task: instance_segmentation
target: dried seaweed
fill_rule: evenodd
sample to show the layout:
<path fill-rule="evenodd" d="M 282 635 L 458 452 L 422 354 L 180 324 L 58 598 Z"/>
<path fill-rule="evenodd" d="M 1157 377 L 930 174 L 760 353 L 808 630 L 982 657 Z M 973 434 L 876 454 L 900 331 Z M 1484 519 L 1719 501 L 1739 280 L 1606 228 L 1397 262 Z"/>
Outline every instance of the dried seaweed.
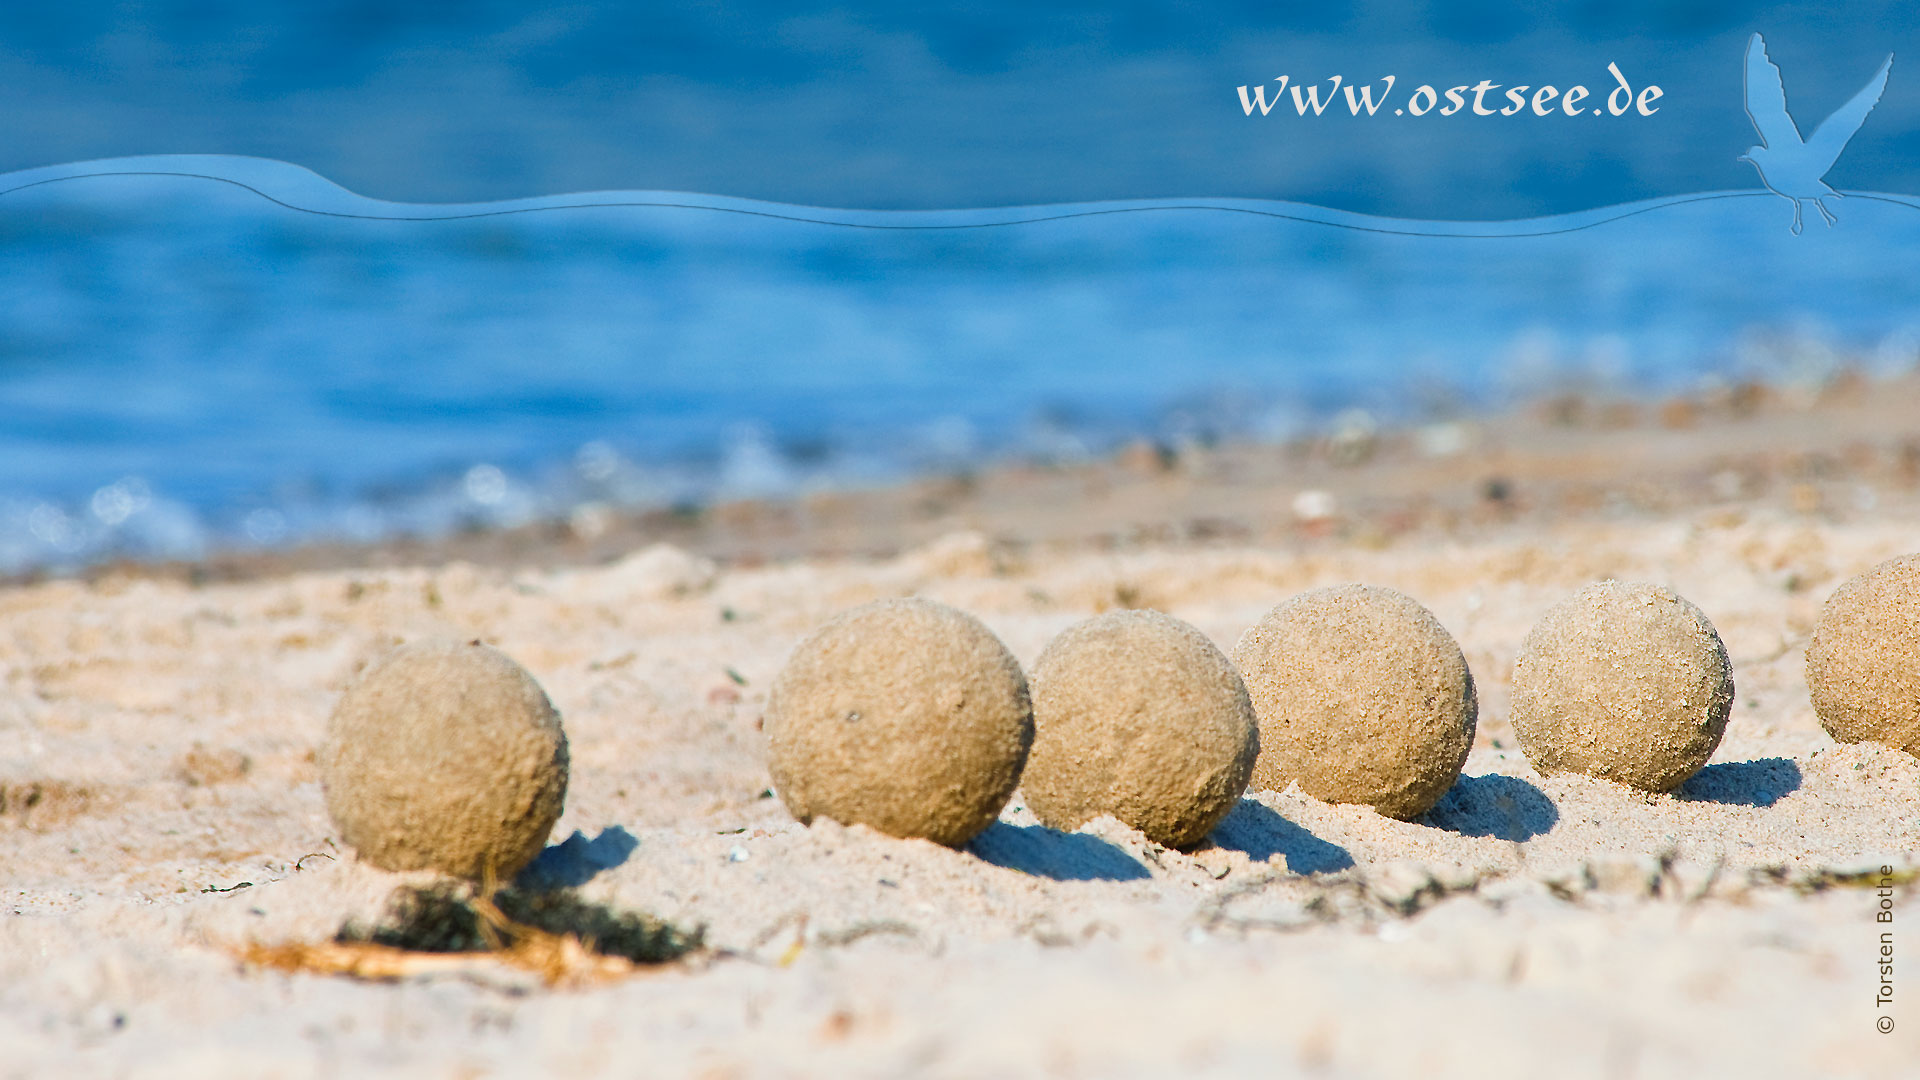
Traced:
<path fill-rule="evenodd" d="M 672 961 L 701 946 L 703 930 L 682 928 L 641 913 L 620 911 L 584 900 L 571 891 L 531 892 L 505 888 L 485 898 L 466 885 L 443 882 L 398 890 L 391 899 L 385 920 L 370 929 L 348 922 L 335 937 L 336 944 L 369 943 L 413 951 L 443 953 L 495 951 L 513 948 L 521 939 L 541 935 L 575 937 L 587 951 L 644 965 Z"/>
<path fill-rule="evenodd" d="M 384 920 L 369 928 L 349 920 L 329 943 L 251 944 L 238 952 L 245 962 L 284 971 L 384 980 L 440 974 L 484 977 L 484 968 L 497 962 L 534 974 L 548 985 L 585 985 L 631 976 L 644 968 L 676 960 L 702 947 L 702 928 L 687 929 L 637 912 L 624 912 L 586 901 L 569 891 L 535 892 L 509 889 L 492 892 L 463 883 L 443 882 L 423 887 L 404 887 L 393 894 Z"/>

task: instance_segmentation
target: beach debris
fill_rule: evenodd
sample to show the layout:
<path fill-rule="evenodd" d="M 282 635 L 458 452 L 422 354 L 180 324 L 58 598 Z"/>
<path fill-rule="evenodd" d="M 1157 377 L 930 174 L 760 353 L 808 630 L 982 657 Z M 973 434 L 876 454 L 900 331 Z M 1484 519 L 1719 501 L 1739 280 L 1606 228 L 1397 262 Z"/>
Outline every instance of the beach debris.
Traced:
<path fill-rule="evenodd" d="M 174 776 L 189 787 L 209 787 L 244 779 L 253 767 L 253 762 L 247 755 L 233 748 L 211 748 L 200 742 L 195 742 L 189 750 L 174 762 Z"/>
<path fill-rule="evenodd" d="M 96 785 L 51 779 L 0 780 L 0 824 L 16 824 L 30 828 L 44 827 L 66 821 L 96 808 L 106 800 L 106 792 Z"/>
<path fill-rule="evenodd" d="M 979 532 L 970 530 L 947 533 L 902 556 L 902 564 L 923 578 L 983 578 L 1004 575 L 1012 568 L 1006 546 Z"/>
<path fill-rule="evenodd" d="M 1445 899 L 1479 893 L 1485 885 L 1498 879 L 1496 875 L 1435 869 L 1410 860 L 1393 860 L 1367 872 L 1354 868 L 1322 876 L 1303 876 L 1284 871 L 1267 871 L 1216 887 L 1196 909 L 1191 927 L 1212 934 L 1244 936 L 1252 932 L 1293 932 L 1334 925 L 1372 928 L 1413 917 Z"/>
<path fill-rule="evenodd" d="M 641 599 L 675 599 L 700 594 L 712 588 L 718 578 L 718 568 L 712 560 L 692 554 L 668 543 L 656 543 L 619 561 L 610 570 L 610 580 L 616 588 Z"/>
<path fill-rule="evenodd" d="M 1573 772 L 1618 782 L 1649 792 L 1673 791 L 1703 767 L 1721 741 L 1734 697 L 1731 663 L 1714 626 L 1697 607 L 1663 586 L 1607 580 L 1589 586 L 1553 607 L 1529 632 L 1516 657 L 1512 681 L 1511 720 L 1523 752 L 1540 773 Z"/>
<path fill-rule="evenodd" d="M 603 502 L 591 501 L 576 506 L 567 517 L 567 524 L 574 537 L 582 541 L 593 541 L 606 534 L 615 522 L 615 515 L 612 507 Z"/>
<path fill-rule="evenodd" d="M 1143 476 L 1155 476 L 1172 470 L 1179 462 L 1180 455 L 1171 446 L 1148 439 L 1137 439 L 1130 442 L 1120 450 L 1115 459 L 1119 466 L 1129 472 Z"/>
<path fill-rule="evenodd" d="M 1370 461 L 1377 451 L 1379 442 L 1379 423 L 1370 412 L 1362 409 L 1346 409 L 1334 418 L 1326 443 L 1327 458 L 1332 464 L 1346 466 L 1360 465 Z"/>
<path fill-rule="evenodd" d="M 1304 793 L 1327 802 L 1365 804 L 1390 817 L 1410 819 L 1428 811 L 1455 782 L 1471 748 L 1477 720 L 1477 695 L 1468 664 L 1457 642 L 1424 606 L 1391 588 L 1352 584 L 1312 590 L 1281 603 L 1241 637 L 1233 653 L 1259 720 L 1259 754 L 1251 781 L 1256 789 L 1282 790 L 1296 781 Z"/>
<path fill-rule="evenodd" d="M 870 919 L 858 921 L 840 929 L 815 931 L 811 939 L 813 944 L 825 947 L 844 947 L 868 938 L 878 936 L 892 936 L 915 939 L 925 936 L 920 929 L 912 925 L 898 920 L 884 919 Z"/>
<path fill-rule="evenodd" d="M 535 679 L 505 654 L 477 642 L 430 640 L 397 648 L 375 663 L 341 696 L 317 759 L 328 810 L 341 839 L 375 866 L 396 871 L 432 868 L 465 879 L 509 879 L 540 852 L 562 810 L 568 777 L 568 746 L 558 715 Z"/>
<path fill-rule="evenodd" d="M 1034 734 L 1027 682 L 1017 661 L 995 635 L 971 615 L 933 601 L 913 598 L 879 601 L 840 614 L 800 643 L 772 686 L 765 718 L 772 785 L 796 820 L 809 824 L 818 815 L 849 825 L 861 823 L 894 836 L 924 838 L 957 848 L 994 822 L 1017 786 Z"/>
<path fill-rule="evenodd" d="M 1072 626 L 1048 644 L 1031 674 L 1035 736 L 1021 784 L 1027 804 L 1045 826 L 1069 832 L 1106 813 L 1161 845 L 1185 850 L 1201 842 L 1237 803 L 1248 782 L 1259 747 L 1256 718 L 1243 681 L 1226 656 L 1198 629 L 1155 610 L 1124 610 L 1100 615 Z"/>
<path fill-rule="evenodd" d="M 1313 524 L 1331 520 L 1338 515 L 1338 502 L 1335 496 L 1329 492 L 1317 489 L 1309 489 L 1298 492 L 1291 501 L 1291 509 L 1296 518 L 1303 523 Z"/>
<path fill-rule="evenodd" d="M 1675 852 L 1669 850 L 1654 854 L 1644 853 L 1628 857 L 1605 857 L 1588 860 L 1583 867 L 1587 890 L 1629 898 L 1643 898 L 1659 896 L 1667 884 L 1670 869 L 1677 857 Z"/>
<path fill-rule="evenodd" d="M 1427 866 L 1413 861 L 1399 859 L 1386 862 L 1363 875 L 1364 883 L 1373 900 L 1394 914 L 1411 915 L 1450 892 Z"/>
<path fill-rule="evenodd" d="M 1920 553 L 1887 560 L 1842 584 L 1826 601 L 1806 652 L 1806 671 L 1813 707 L 1823 727 L 1839 742 L 1873 742 L 1920 755 Z"/>
<path fill-rule="evenodd" d="M 1414 442 L 1420 455 L 1427 458 L 1449 458 L 1459 455 L 1474 445 L 1478 437 L 1478 430 L 1471 424 L 1458 420 L 1432 423 L 1419 428 L 1414 433 Z"/>
<path fill-rule="evenodd" d="M 529 892 L 442 882 L 431 885 L 402 887 L 391 896 L 385 918 L 372 928 L 348 921 L 331 941 L 315 943 L 248 944 L 237 951 L 243 962 L 288 973 L 328 974 L 383 981 L 437 975 L 483 977 L 501 964 L 533 974 L 546 986 L 578 986 L 611 981 L 685 956 L 703 947 L 704 928 L 683 928 L 640 913 L 619 911 L 585 901 L 570 891 Z"/>

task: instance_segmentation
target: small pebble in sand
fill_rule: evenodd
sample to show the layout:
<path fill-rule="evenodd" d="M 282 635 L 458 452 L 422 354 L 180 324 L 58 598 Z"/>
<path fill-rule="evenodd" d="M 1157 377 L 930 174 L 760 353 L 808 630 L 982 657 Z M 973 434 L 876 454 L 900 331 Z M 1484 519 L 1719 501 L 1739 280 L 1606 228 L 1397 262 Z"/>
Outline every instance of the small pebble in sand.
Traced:
<path fill-rule="evenodd" d="M 1891 559 L 1844 583 L 1827 601 L 1806 652 L 1807 677 L 1814 710 L 1827 731 L 1839 742 L 1873 742 L 1920 755 L 1920 553 Z"/>
<path fill-rule="evenodd" d="M 1708 761 L 1721 740 L 1735 696 L 1729 659 L 1717 632 L 1702 611 L 1667 587 L 1608 580 L 1591 585 L 1553 607 L 1528 633 L 1516 658 L 1511 687 L 1511 719 L 1522 749 L 1539 772 L 1577 772 L 1652 792 L 1668 792 L 1680 786 Z"/>
<path fill-rule="evenodd" d="M 1182 621 L 1152 610 L 1125 610 L 1101 615 L 1070 627 L 1047 645 L 1033 671 L 1034 743 L 1020 786 L 1028 805 L 1044 825 L 1069 831 L 1107 813 L 1163 846 L 1186 849 L 1202 841 L 1236 804 L 1249 780 L 1258 750 L 1257 724 L 1244 683 L 1230 662 L 1204 634 Z"/>
<path fill-rule="evenodd" d="M 875 602 L 838 615 L 801 642 L 771 687 L 765 722 L 773 784 L 791 813 L 804 824 L 821 815 L 847 825 L 864 824 L 893 836 L 925 838 L 957 848 L 994 822 L 1017 786 L 1034 736 L 1027 682 L 1017 661 L 993 633 L 972 616 L 942 604 L 918 598 Z"/>
<path fill-rule="evenodd" d="M 394 871 L 433 869 L 467 879 L 508 881 L 540 852 L 562 810 L 568 777 L 568 747 L 559 717 L 537 682 L 509 656 L 477 642 L 427 641 L 400 647 L 378 660 L 339 700 L 317 759 L 328 810 L 341 838 L 377 867 Z"/>
<path fill-rule="evenodd" d="M 1459 645 L 1424 606 L 1392 589 L 1355 584 L 1312 590 L 1280 604 L 1243 635 L 1232 654 L 1246 682 L 1259 722 L 1260 751 L 1253 775 L 1254 787 L 1278 790 L 1295 781 L 1305 793 L 1327 802 L 1365 804 L 1388 816 L 1407 820 L 1429 810 L 1457 779 L 1471 746 L 1478 714 L 1474 682 Z"/>

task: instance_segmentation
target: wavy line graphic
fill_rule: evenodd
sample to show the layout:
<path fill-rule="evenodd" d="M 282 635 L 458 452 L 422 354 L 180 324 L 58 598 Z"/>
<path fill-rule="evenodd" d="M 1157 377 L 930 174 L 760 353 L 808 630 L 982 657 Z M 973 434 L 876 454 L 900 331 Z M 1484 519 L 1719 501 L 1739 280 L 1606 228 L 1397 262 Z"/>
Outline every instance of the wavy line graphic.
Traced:
<path fill-rule="evenodd" d="M 53 185 L 131 177 L 184 179 L 230 186 L 292 212 L 339 219 L 415 222 L 464 221 L 564 210 L 625 209 L 693 210 L 828 227 L 884 231 L 944 231 L 998 229 L 1125 214 L 1198 213 L 1236 214 L 1380 235 L 1451 239 L 1517 239 L 1573 233 L 1684 205 L 1709 201 L 1773 197 L 1766 189 L 1692 193 L 1606 206 L 1561 215 L 1501 221 L 1427 221 L 1379 217 L 1294 202 L 1251 199 L 1170 198 L 947 210 L 873 210 L 814 207 L 708 194 L 656 191 L 588 192 L 477 203 L 432 204 L 391 202 L 361 195 L 304 167 L 276 160 L 228 155 L 158 155 L 71 163 L 0 174 L 0 198 Z M 1920 209 L 1914 197 L 1872 192 L 1844 192 L 1844 196 Z"/>

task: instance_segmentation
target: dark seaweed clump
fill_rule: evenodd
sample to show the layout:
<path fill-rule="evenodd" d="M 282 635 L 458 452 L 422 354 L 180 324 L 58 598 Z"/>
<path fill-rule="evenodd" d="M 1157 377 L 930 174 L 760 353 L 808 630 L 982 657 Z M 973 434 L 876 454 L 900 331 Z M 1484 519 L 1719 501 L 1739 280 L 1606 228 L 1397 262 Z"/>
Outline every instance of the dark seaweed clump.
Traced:
<path fill-rule="evenodd" d="M 529 892 L 505 888 L 482 900 L 469 885 L 444 882 L 422 887 L 406 887 L 395 891 L 383 921 L 370 929 L 349 920 L 334 937 L 337 943 L 369 943 L 416 951 L 440 953 L 482 952 L 510 948 L 529 931 L 556 936 L 574 936 L 589 951 L 642 964 L 670 962 L 702 946 L 703 928 L 684 928 L 642 913 L 620 911 L 584 900 L 571 891 Z"/>

